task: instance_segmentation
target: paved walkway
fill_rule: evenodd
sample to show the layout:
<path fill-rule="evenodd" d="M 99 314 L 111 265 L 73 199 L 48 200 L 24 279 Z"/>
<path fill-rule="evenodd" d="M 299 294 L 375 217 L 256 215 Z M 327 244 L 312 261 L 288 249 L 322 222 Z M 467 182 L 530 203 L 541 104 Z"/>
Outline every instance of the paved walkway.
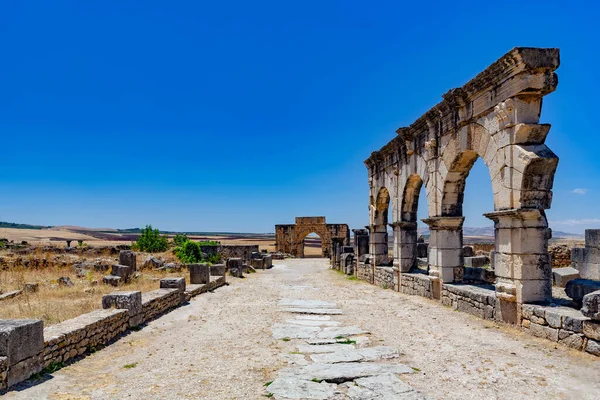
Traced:
<path fill-rule="evenodd" d="M 141 331 L 133 332 L 112 345 L 53 374 L 44 381 L 33 382 L 5 395 L 3 399 L 99 399 L 129 398 L 134 399 L 264 399 L 270 389 L 275 398 L 284 398 L 277 389 L 298 387 L 289 381 L 302 378 L 323 388 L 317 398 L 373 398 L 373 388 L 394 387 L 417 398 L 446 399 L 516 398 L 541 399 L 600 399 L 600 359 L 523 334 L 511 327 L 501 326 L 443 307 L 439 303 L 413 296 L 408 296 L 349 279 L 327 268 L 326 259 L 282 260 L 271 270 L 249 275 L 244 279 L 230 278 L 231 285 L 193 299 L 190 303 L 152 322 Z M 375 374 L 350 372 L 341 364 L 355 364 L 359 361 L 390 366 L 390 370 Z M 335 341 L 350 342 L 343 351 L 314 352 L 317 339 L 328 340 L 336 328 Z M 331 364 L 337 368 L 314 369 L 323 364 Z M 351 377 L 357 384 L 342 386 Z M 336 377 L 341 371 L 352 376 Z"/>

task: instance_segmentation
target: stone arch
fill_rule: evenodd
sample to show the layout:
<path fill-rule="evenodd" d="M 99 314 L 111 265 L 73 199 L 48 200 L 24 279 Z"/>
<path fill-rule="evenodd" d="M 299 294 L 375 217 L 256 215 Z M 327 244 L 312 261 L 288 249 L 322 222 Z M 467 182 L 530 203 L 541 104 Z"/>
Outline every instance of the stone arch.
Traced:
<path fill-rule="evenodd" d="M 418 203 L 421 189 L 423 185 L 423 181 L 420 175 L 416 174 L 412 174 L 407 177 L 402 196 L 401 214 L 400 219 L 403 222 L 417 222 Z"/>
<path fill-rule="evenodd" d="M 327 236 L 326 229 L 311 229 L 313 230 L 302 231 L 298 233 L 297 238 L 299 244 L 298 253 L 300 257 L 306 257 L 305 250 L 305 241 L 308 236 L 313 233 L 319 236 L 321 243 L 321 256 L 324 257 L 328 256 L 328 250 L 329 246 L 324 240 Z"/>
<path fill-rule="evenodd" d="M 389 216 L 389 208 L 391 198 L 389 190 L 385 187 L 381 187 L 378 192 L 376 197 L 374 213 L 375 213 L 375 224 L 380 225 L 386 225 L 387 227 Z"/>
<path fill-rule="evenodd" d="M 555 72 L 559 65 L 559 49 L 514 48 L 466 84 L 443 95 L 443 100 L 409 126 L 398 129 L 394 138 L 366 160 L 371 198 L 370 224 L 374 236 L 382 222 L 381 203 L 377 201 L 378 191 L 384 186 L 388 188 L 396 205 L 392 225 L 395 233 L 410 231 L 415 220 L 414 188 L 418 181 L 414 174 L 419 176 L 426 188 L 429 216 L 425 221 L 431 229 L 429 257 L 431 279 L 443 284 L 461 280 L 461 258 L 464 190 L 468 174 L 478 158 L 482 158 L 489 172 L 494 200 L 494 212 L 485 215 L 494 221 L 496 242 L 495 255 L 497 297 L 504 303 L 518 304 L 549 300 L 552 282 L 547 267 L 547 222 L 544 211 L 551 205 L 553 178 L 559 159 L 544 144 L 550 125 L 539 123 L 543 96 L 555 90 L 558 82 Z M 406 234 L 397 242 L 402 258 L 410 252 L 411 234 Z M 521 308 L 510 306 L 513 311 Z"/>

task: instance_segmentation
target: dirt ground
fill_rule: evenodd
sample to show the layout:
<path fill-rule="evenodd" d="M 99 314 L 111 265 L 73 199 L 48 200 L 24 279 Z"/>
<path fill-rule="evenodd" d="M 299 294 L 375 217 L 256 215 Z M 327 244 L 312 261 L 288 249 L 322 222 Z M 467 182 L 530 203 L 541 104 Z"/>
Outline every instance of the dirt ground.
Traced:
<path fill-rule="evenodd" d="M 456 312 L 427 299 L 401 294 L 347 278 L 327 268 L 327 260 L 319 259 L 278 260 L 273 269 L 248 275 L 243 279 L 229 278 L 231 285 L 193 299 L 190 303 L 152 322 L 140 331 L 131 333 L 114 344 L 39 381 L 32 381 L 5 395 L 5 399 L 111 399 L 116 398 L 149 399 L 263 399 L 266 394 L 264 384 L 273 380 L 285 365 L 281 355 L 295 352 L 295 343 L 272 339 L 271 332 L 272 325 L 290 318 L 276 305 L 281 298 L 315 299 L 335 302 L 344 314 L 336 317 L 345 325 L 358 325 L 371 332 L 372 344 L 396 347 L 402 354 L 399 361 L 414 368 L 416 373 L 399 377 L 431 399 L 600 399 L 600 362 L 598 358 L 523 334 L 515 328 L 484 321 L 467 314 Z"/>

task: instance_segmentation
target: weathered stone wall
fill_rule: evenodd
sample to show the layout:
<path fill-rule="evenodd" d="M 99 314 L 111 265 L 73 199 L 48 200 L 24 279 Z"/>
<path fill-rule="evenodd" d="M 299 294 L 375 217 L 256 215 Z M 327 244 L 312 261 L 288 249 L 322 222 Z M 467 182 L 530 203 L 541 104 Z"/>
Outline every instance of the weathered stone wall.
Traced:
<path fill-rule="evenodd" d="M 434 298 L 433 283 L 431 279 L 428 275 L 420 274 L 406 273 L 402 273 L 401 276 L 400 287 L 400 291 L 405 294 L 416 295 L 432 299 Z"/>
<path fill-rule="evenodd" d="M 471 243 L 473 244 L 469 244 L 469 246 L 473 247 L 474 253 L 477 254 L 478 252 L 489 253 L 495 250 L 495 244 L 493 243 Z"/>
<path fill-rule="evenodd" d="M 572 308 L 544 306 L 538 305 L 526 304 L 522 306 L 522 329 L 526 332 L 534 336 L 560 343 L 577 350 L 585 351 L 600 357 L 600 322 L 591 320 L 583 316 L 581 312 Z"/>
<path fill-rule="evenodd" d="M 259 251 L 259 245 L 222 245 L 218 247 L 218 252 L 220 255 L 222 260 L 225 260 L 229 258 L 241 258 L 245 262 L 250 262 L 252 253 Z"/>
<path fill-rule="evenodd" d="M 372 266 L 369 264 L 367 264 L 360 262 L 357 265 L 356 271 L 356 275 L 358 279 L 363 280 L 370 283 L 373 282 Z"/>
<path fill-rule="evenodd" d="M 394 274 L 394 271 L 392 267 L 381 267 L 379 266 L 375 268 L 374 284 L 381 287 L 385 289 L 394 289 L 397 285 L 397 274 Z"/>
<path fill-rule="evenodd" d="M 549 245 L 548 252 L 551 258 L 552 268 L 558 268 L 567 267 L 571 266 L 571 250 L 569 246 L 565 245 Z"/>
<path fill-rule="evenodd" d="M 127 310 L 106 309 L 108 310 L 96 310 L 91 312 L 49 327 L 44 329 L 44 346 L 43 355 L 45 368 L 54 363 L 64 363 L 75 357 L 80 356 L 110 342 L 129 328 L 129 316 Z"/>
<path fill-rule="evenodd" d="M 8 369 L 8 357 L 0 357 L 0 392 L 8 387 L 7 379 Z"/>
<path fill-rule="evenodd" d="M 480 158 L 489 170 L 494 196 L 493 211 L 484 215 L 494 222 L 495 252 L 493 260 L 498 297 L 504 304 L 500 308 L 505 322 L 518 323 L 520 304 L 550 301 L 552 297 L 552 275 L 548 247 L 549 231 L 545 211 L 551 206 L 554 175 L 559 158 L 544 144 L 551 126 L 540 122 L 543 97 L 557 88 L 558 80 L 555 71 L 560 65 L 559 49 L 515 48 L 503 56 L 463 86 L 445 93 L 442 100 L 409 126 L 399 128 L 388 143 L 364 160 L 368 171 L 369 205 L 370 257 L 376 265 L 389 266 L 387 231 L 393 227 L 393 263 L 403 273 L 408 273 L 416 265 L 417 249 L 417 221 L 419 194 L 423 187 L 427 199 L 428 217 L 424 222 L 430 227 L 428 275 L 442 283 L 461 282 L 464 266 L 463 243 L 463 204 L 467 177 L 476 161 Z"/>
<path fill-rule="evenodd" d="M 450 307 L 454 310 L 458 310 L 464 312 L 474 315 L 483 319 L 493 320 L 495 317 L 496 297 L 494 289 L 485 289 L 476 286 L 466 285 L 443 284 L 441 294 L 441 301 L 443 305 Z"/>
<path fill-rule="evenodd" d="M 171 309 L 177 307 L 181 301 L 181 293 L 179 289 L 160 289 L 142 294 L 142 306 L 143 322 L 151 320 L 165 313 Z"/>
<path fill-rule="evenodd" d="M 279 224 L 275 226 L 276 242 L 276 251 L 278 252 L 290 254 L 296 257 L 304 257 L 304 241 L 307 236 L 312 233 L 316 233 L 321 239 L 322 252 L 324 257 L 330 257 L 333 255 L 332 246 L 335 239 L 339 239 L 342 245 L 350 245 L 350 231 L 347 224 L 327 224 L 325 217 L 296 217 L 296 224 Z"/>

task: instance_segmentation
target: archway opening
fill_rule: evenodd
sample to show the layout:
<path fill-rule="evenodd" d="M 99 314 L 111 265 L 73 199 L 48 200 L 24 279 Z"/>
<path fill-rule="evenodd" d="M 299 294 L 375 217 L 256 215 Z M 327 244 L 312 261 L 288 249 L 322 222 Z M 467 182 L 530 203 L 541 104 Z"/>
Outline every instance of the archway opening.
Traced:
<path fill-rule="evenodd" d="M 315 232 L 311 232 L 304 238 L 303 243 L 303 252 L 304 258 L 320 258 L 324 257 L 322 240 L 320 236 Z"/>
<path fill-rule="evenodd" d="M 485 218 L 483 214 L 494 210 L 494 192 L 492 186 L 492 178 L 488 167 L 475 151 L 467 150 L 459 154 L 449 169 L 443 190 L 442 205 L 442 216 L 447 218 L 443 224 L 452 228 L 445 233 L 445 242 L 440 255 L 445 260 L 440 260 L 442 266 L 452 272 L 452 268 L 445 267 L 453 265 L 454 271 L 453 275 L 446 274 L 447 279 L 453 276 L 454 280 L 458 280 L 468 283 L 488 285 L 495 281 L 492 262 L 495 243 L 495 233 L 490 221 Z M 456 274 L 459 267 L 462 274 Z M 441 235 L 439 241 L 444 242 Z M 469 183 L 467 192 L 467 179 Z"/>
<path fill-rule="evenodd" d="M 461 208 L 462 215 L 465 219 L 463 225 L 463 259 L 465 267 L 474 267 L 487 269 L 491 269 L 491 253 L 494 249 L 495 243 L 495 235 L 493 223 L 487 218 L 482 215 L 494 210 L 494 204 L 493 191 L 489 172 L 487 167 L 480 157 L 476 158 L 466 175 L 464 184 Z"/>
<path fill-rule="evenodd" d="M 428 273 L 428 254 L 427 245 L 425 240 L 428 234 L 424 228 L 424 223 L 420 220 L 428 216 L 428 208 L 423 181 L 419 175 L 414 174 L 409 176 L 404 187 L 404 191 L 402 197 L 403 201 L 400 211 L 400 215 L 401 225 L 397 232 L 403 236 L 398 240 L 399 249 L 398 254 L 400 258 L 398 264 L 403 272 Z"/>
<path fill-rule="evenodd" d="M 394 254 L 389 250 L 393 248 L 393 234 L 391 237 L 392 242 L 390 242 L 390 236 L 389 232 L 390 228 L 388 224 L 389 218 L 389 213 L 391 202 L 391 197 L 387 187 L 382 187 L 378 192 L 374 207 L 374 219 L 375 225 L 371 236 L 373 252 L 375 259 L 375 265 L 386 266 L 390 263 L 391 258 Z"/>

